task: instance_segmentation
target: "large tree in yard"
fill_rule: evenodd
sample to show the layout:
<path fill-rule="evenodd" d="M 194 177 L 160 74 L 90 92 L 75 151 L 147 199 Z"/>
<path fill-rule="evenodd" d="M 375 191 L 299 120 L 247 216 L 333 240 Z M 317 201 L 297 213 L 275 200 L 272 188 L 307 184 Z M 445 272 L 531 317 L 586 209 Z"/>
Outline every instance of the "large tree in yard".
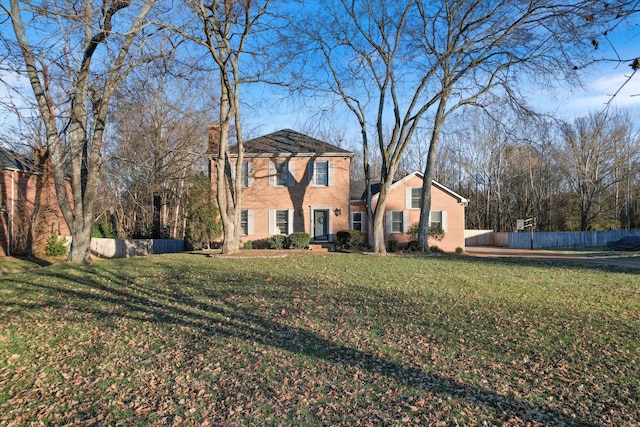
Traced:
<path fill-rule="evenodd" d="M 233 178 L 242 176 L 243 150 L 243 136 L 241 118 L 240 90 L 246 83 L 258 80 L 259 72 L 253 73 L 254 65 L 266 62 L 263 48 L 267 45 L 259 42 L 259 34 L 274 29 L 265 21 L 270 17 L 267 13 L 271 0 L 225 0 L 219 1 L 183 0 L 193 14 L 184 16 L 191 21 L 191 16 L 195 16 L 195 24 L 187 23 L 176 29 L 187 39 L 206 50 L 213 63 L 213 67 L 218 79 L 219 101 L 219 121 L 210 131 L 217 145 L 212 156 L 217 172 L 215 186 L 215 190 L 223 231 L 222 253 L 234 253 L 240 250 L 240 228 L 242 197 L 242 180 Z M 231 162 L 230 143 L 232 137 L 236 137 L 237 157 Z"/>
<path fill-rule="evenodd" d="M 582 1 L 562 3 L 542 0 L 508 0 L 492 1 L 470 0 L 407 0 L 399 1 L 377 0 L 332 0 L 313 12 L 297 31 L 309 35 L 304 43 L 307 50 L 311 47 L 321 54 L 322 61 L 309 61 L 304 64 L 307 69 L 314 65 L 314 75 L 305 80 L 306 89 L 336 94 L 357 119 L 362 137 L 367 188 L 372 181 L 381 182 L 376 207 L 372 209 L 370 191 L 367 198 L 374 252 L 385 253 L 383 221 L 387 194 L 408 144 L 420 127 L 430 129 L 431 137 L 425 166 L 418 240 L 420 249 L 428 250 L 428 220 L 431 202 L 431 183 L 434 175 L 436 155 L 444 123 L 457 110 L 464 106 L 485 107 L 495 100 L 506 98 L 525 106 L 517 88 L 551 81 L 577 78 L 579 59 L 596 45 L 598 36 L 613 28 L 625 16 L 633 11 L 633 2 L 619 1 L 610 2 Z M 378 150 L 382 158 L 380 177 L 371 176 L 366 161 L 371 150 Z"/>
<path fill-rule="evenodd" d="M 45 128 L 47 149 L 51 160 L 58 202 L 73 239 L 70 259 L 76 262 L 90 257 L 91 234 L 95 219 L 95 201 L 98 195 L 110 101 L 116 89 L 143 57 L 140 52 L 152 31 L 147 19 L 157 0 L 148 0 L 134 4 L 129 0 L 106 0 L 94 2 L 74 2 L 70 1 L 50 2 L 9 0 L 9 5 L 2 4 L 1 9 L 8 15 L 15 38 L 15 53 L 23 65 L 16 65 L 16 71 L 27 75 L 35 99 L 36 107 Z"/>

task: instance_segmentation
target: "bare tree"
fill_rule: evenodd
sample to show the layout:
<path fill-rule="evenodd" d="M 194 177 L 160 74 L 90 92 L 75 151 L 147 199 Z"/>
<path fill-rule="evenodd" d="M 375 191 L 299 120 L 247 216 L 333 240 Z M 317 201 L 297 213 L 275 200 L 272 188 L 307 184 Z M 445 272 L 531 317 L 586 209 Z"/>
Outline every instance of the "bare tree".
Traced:
<path fill-rule="evenodd" d="M 90 240 L 95 217 L 94 210 L 103 158 L 103 143 L 108 121 L 108 110 L 113 93 L 140 60 L 135 51 L 143 46 L 149 31 L 147 19 L 156 1 L 150 0 L 134 7 L 129 0 L 77 4 L 73 2 L 41 3 L 10 0 L 10 9 L 1 6 L 9 16 L 28 79 L 33 90 L 38 112 L 46 131 L 46 145 L 51 159 L 58 203 L 73 238 L 70 260 L 77 261 L 90 257 Z M 22 17 L 28 17 L 26 24 Z"/>
<path fill-rule="evenodd" d="M 619 115 L 613 115 L 609 112 L 591 114 L 590 116 L 576 119 L 573 125 L 567 123 L 562 127 L 563 145 L 556 153 L 561 162 L 562 171 L 578 201 L 579 219 L 580 230 L 590 230 L 595 220 L 604 212 L 608 211 L 613 213 L 610 217 L 617 223 L 618 212 L 616 188 L 627 179 L 628 153 L 620 149 L 628 144 L 631 136 L 630 121 Z"/>
<path fill-rule="evenodd" d="M 589 35 L 596 31 L 602 31 L 632 10 L 633 4 L 622 1 L 614 5 L 591 1 L 574 2 L 568 5 L 533 1 L 463 2 L 424 2 L 418 1 L 421 20 L 417 48 L 426 58 L 424 75 L 429 77 L 434 93 L 432 100 L 437 105 L 432 121 L 432 136 L 424 174 L 421 214 L 417 243 L 424 249 L 428 249 L 427 234 L 431 195 L 431 181 L 434 175 L 437 150 L 443 125 L 450 114 L 463 106 L 486 106 L 490 95 L 497 92 L 505 93 L 518 105 L 522 99 L 516 91 L 519 85 L 517 73 L 527 71 L 529 76 L 557 79 L 573 78 L 567 59 L 572 56 L 578 57 L 581 52 L 576 46 L 583 46 L 590 42 Z"/>
<path fill-rule="evenodd" d="M 234 253 L 240 250 L 240 228 L 242 197 L 242 182 L 233 178 L 242 176 L 243 151 L 243 132 L 241 120 L 240 88 L 246 83 L 260 79 L 249 70 L 246 61 L 253 59 L 254 64 L 264 62 L 262 45 L 250 45 L 252 37 L 258 39 L 259 32 L 271 30 L 270 26 L 262 22 L 268 18 L 267 11 L 271 0 L 226 0 L 209 2 L 201 0 L 184 0 L 187 6 L 197 18 L 199 27 L 194 29 L 187 26 L 177 29 L 184 37 L 205 48 L 213 61 L 218 77 L 219 87 L 219 119 L 217 125 L 210 129 L 212 140 L 216 145 L 212 154 L 217 172 L 216 181 L 216 196 L 223 229 L 222 253 Z M 235 160 L 235 174 L 231 170 L 230 142 L 232 134 L 235 136 L 237 153 Z"/>
<path fill-rule="evenodd" d="M 207 150 L 206 129 L 211 111 L 215 111 L 206 82 L 198 72 L 183 65 L 172 55 L 168 55 L 142 66 L 131 75 L 128 82 L 118 89 L 114 99 L 111 138 L 107 150 L 106 175 L 110 198 L 101 204 L 102 210 L 97 216 L 107 220 L 113 217 L 119 235 L 134 237 L 161 237 L 182 238 L 184 234 L 184 219 L 187 183 L 197 171 L 205 171 L 207 166 L 202 154 Z M 191 81 L 205 81 L 203 85 L 193 85 Z M 154 201 L 161 203 L 154 206 Z"/>
<path fill-rule="evenodd" d="M 629 11 L 628 3 L 605 4 L 595 1 L 584 1 L 562 4 L 537 1 L 433 1 L 409 0 L 398 2 L 336 0 L 313 12 L 314 22 L 305 22 L 298 32 L 306 31 L 311 37 L 311 43 L 323 54 L 327 75 L 320 68 L 306 84 L 336 93 L 356 118 L 361 130 L 365 160 L 374 145 L 382 155 L 381 186 L 375 210 L 371 210 L 371 194 L 368 198 L 368 214 L 373 225 L 373 245 L 376 252 L 385 252 L 382 224 L 386 195 L 405 150 L 419 125 L 431 129 L 430 145 L 425 166 L 418 245 L 428 251 L 428 219 L 436 157 L 444 124 L 453 112 L 464 106 L 488 106 L 494 93 L 506 94 L 515 102 L 522 103 L 516 89 L 519 83 L 518 72 L 527 71 L 527 85 L 551 78 L 572 78 L 575 71 L 568 54 L 571 49 L 576 55 L 584 44 L 587 31 L 602 29 Z M 367 182 L 372 178 L 365 163 Z M 376 143 L 369 144 L 371 135 Z"/>
<path fill-rule="evenodd" d="M 338 96 L 355 117 L 359 125 L 363 151 L 362 157 L 365 180 L 367 215 L 372 228 L 369 238 L 375 253 L 386 253 L 383 223 L 387 195 L 397 171 L 402 155 L 418 125 L 420 118 L 429 107 L 419 103 L 424 88 L 420 87 L 413 98 L 403 99 L 402 84 L 406 75 L 398 70 L 398 63 L 411 63 L 408 43 L 410 38 L 409 21 L 415 11 L 413 2 L 388 2 L 384 1 L 356 2 L 344 0 L 335 0 L 310 14 L 314 16 L 294 30 L 309 37 L 302 43 L 307 46 L 313 46 L 322 56 L 323 62 L 313 69 L 314 75 L 304 81 L 304 88 L 314 90 L 323 89 Z M 372 151 L 379 151 L 380 157 L 379 175 L 374 177 L 370 160 Z M 372 206 L 371 184 L 377 177 L 381 185 L 376 205 Z M 387 127 L 388 114 L 391 118 Z"/>

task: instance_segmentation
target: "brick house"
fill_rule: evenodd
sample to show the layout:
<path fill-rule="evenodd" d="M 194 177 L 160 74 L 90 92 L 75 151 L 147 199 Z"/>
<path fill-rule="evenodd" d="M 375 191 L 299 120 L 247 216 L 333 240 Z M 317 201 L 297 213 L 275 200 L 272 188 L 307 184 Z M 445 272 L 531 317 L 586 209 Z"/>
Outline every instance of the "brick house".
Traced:
<path fill-rule="evenodd" d="M 368 229 L 364 210 L 363 187 L 351 182 L 350 169 L 353 153 L 294 131 L 285 129 L 244 142 L 244 157 L 241 178 L 243 182 L 241 234 L 243 241 L 261 240 L 276 234 L 289 234 L 293 232 L 308 232 L 313 242 L 334 242 L 338 230 L 357 229 L 366 233 Z M 386 238 L 396 240 L 400 245 L 409 242 L 406 232 L 411 224 L 418 221 L 420 209 L 416 208 L 415 191 L 422 186 L 422 175 L 416 172 L 394 183 L 387 199 Z M 446 251 L 453 251 L 458 247 L 464 248 L 464 208 L 468 200 L 441 185 L 434 182 L 432 192 L 432 223 L 440 222 L 445 233 L 441 240 L 433 243 Z M 214 192 L 217 173 L 214 159 L 217 152 L 217 128 L 211 125 L 209 133 L 210 177 Z M 374 195 L 373 204 L 378 199 Z"/>
<path fill-rule="evenodd" d="M 48 236 L 52 234 L 68 236 L 70 233 L 59 209 L 56 198 L 53 177 L 48 171 L 46 151 L 37 150 L 31 159 L 9 150 L 0 147 L 0 256 L 11 255 L 23 255 L 32 249 L 36 252 L 43 250 Z"/>
<path fill-rule="evenodd" d="M 419 222 L 420 212 L 420 197 L 423 180 L 423 174 L 419 172 L 413 172 L 392 184 L 386 200 L 384 224 L 385 230 L 385 241 L 393 240 L 401 246 L 405 246 L 410 241 L 407 232 L 411 226 Z M 441 237 L 429 237 L 429 246 L 437 246 L 447 252 L 453 252 L 458 248 L 465 248 L 464 230 L 465 226 L 465 209 L 469 200 L 433 180 L 431 192 L 431 211 L 429 217 L 430 226 L 441 228 L 444 233 Z M 352 187 L 352 195 L 356 197 L 351 200 L 350 228 L 367 232 L 365 205 L 364 185 L 360 183 L 355 183 Z M 374 208 L 377 202 L 380 185 L 375 183 L 372 187 L 372 204 Z"/>
<path fill-rule="evenodd" d="M 241 232 L 243 241 L 264 239 L 275 234 L 290 234 L 294 232 L 308 232 L 313 242 L 333 242 L 337 231 L 349 228 L 349 198 L 350 178 L 349 171 L 353 153 L 294 131 L 285 129 L 244 142 L 244 157 L 242 173 L 243 189 Z M 209 153 L 214 157 L 216 152 L 216 127 L 209 127 Z M 215 192 L 216 169 L 214 160 L 210 160 L 210 173 L 212 187 Z"/>

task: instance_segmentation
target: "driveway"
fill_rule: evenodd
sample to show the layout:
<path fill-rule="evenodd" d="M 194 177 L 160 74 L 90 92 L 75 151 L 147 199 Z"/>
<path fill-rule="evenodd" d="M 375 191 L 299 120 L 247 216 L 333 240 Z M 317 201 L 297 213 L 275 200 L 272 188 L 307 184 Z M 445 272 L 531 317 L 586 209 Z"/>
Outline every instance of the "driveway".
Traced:
<path fill-rule="evenodd" d="M 466 253 L 473 256 L 482 257 L 523 258 L 532 259 L 562 261 L 568 261 L 588 265 L 612 266 L 636 269 L 640 269 L 640 252 L 636 252 L 614 251 L 602 249 L 586 250 L 547 250 L 537 249 L 533 250 L 523 249 L 514 249 L 499 247 L 466 247 Z"/>

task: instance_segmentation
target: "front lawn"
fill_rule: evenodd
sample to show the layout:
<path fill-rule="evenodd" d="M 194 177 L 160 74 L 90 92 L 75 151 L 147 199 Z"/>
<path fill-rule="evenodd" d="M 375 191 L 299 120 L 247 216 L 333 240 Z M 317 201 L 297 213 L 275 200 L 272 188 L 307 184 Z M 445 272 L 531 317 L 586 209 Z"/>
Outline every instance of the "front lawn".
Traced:
<path fill-rule="evenodd" d="M 640 283 L 638 273 L 524 261 L 498 260 L 464 257 L 382 257 L 353 254 L 314 255 L 300 252 L 286 257 L 227 259 L 185 254 L 55 265 L 30 272 L 0 276 L 0 425 L 228 425 L 484 425 L 634 425 L 640 418 Z"/>

